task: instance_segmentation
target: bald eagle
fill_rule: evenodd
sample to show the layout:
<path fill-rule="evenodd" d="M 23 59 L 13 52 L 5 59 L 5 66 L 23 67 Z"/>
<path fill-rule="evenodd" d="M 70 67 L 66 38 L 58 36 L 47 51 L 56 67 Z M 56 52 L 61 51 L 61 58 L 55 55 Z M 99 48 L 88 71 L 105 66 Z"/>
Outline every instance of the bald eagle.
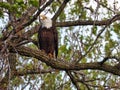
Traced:
<path fill-rule="evenodd" d="M 57 59 L 58 51 L 58 33 L 55 26 L 52 24 L 52 20 L 48 17 L 47 17 L 44 15 L 40 15 L 41 26 L 40 27 L 38 33 L 38 41 L 40 50 L 44 51 L 46 54 L 53 58 L 54 57 L 56 57 Z"/>

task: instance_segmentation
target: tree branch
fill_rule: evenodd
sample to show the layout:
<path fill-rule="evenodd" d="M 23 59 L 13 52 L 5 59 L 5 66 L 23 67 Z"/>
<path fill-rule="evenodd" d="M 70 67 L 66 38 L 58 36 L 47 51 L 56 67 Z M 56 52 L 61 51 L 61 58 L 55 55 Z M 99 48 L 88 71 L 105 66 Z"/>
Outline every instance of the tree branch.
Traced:
<path fill-rule="evenodd" d="M 89 69 L 96 70 L 100 70 L 111 73 L 117 75 L 119 75 L 120 77 L 120 70 L 113 66 L 105 64 L 101 65 L 99 62 L 89 63 L 79 63 L 75 64 L 71 63 L 61 60 L 57 60 L 51 59 L 47 56 L 44 54 L 46 53 L 44 53 L 39 50 L 35 50 L 24 46 L 19 46 L 21 47 L 16 47 L 17 52 L 21 55 L 31 57 L 33 57 L 47 64 L 47 65 L 52 67 L 53 68 L 63 70 L 84 70 Z M 11 47 L 10 51 L 16 53 L 16 51 L 12 48 Z"/>
<path fill-rule="evenodd" d="M 92 49 L 96 43 L 98 39 L 108 26 L 119 18 L 120 18 L 120 14 L 116 15 L 110 19 L 108 19 L 110 20 L 106 22 L 106 24 L 100 31 L 96 37 L 94 41 L 91 46 L 90 46 L 86 52 L 81 58 L 84 58 Z M 82 59 L 80 59 L 75 63 L 77 63 Z M 105 61 L 105 60 L 104 59 L 104 61 Z M 103 61 L 103 63 L 104 63 L 104 62 Z"/>
<path fill-rule="evenodd" d="M 38 9 L 37 13 L 33 16 L 33 18 L 28 21 L 28 22 L 23 24 L 21 29 L 22 29 L 27 26 L 31 24 L 32 22 L 36 20 L 39 15 L 45 8 L 51 4 L 54 0 L 49 0 L 42 8 Z"/>
<path fill-rule="evenodd" d="M 107 60 L 111 59 L 115 59 L 119 62 L 120 62 L 120 58 L 113 56 L 108 56 L 110 57 L 105 57 L 101 62 L 100 61 L 101 65 L 107 61 Z"/>
<path fill-rule="evenodd" d="M 64 0 L 62 4 L 56 13 L 53 17 L 52 19 L 54 23 L 55 22 L 57 18 L 61 13 L 65 7 L 66 5 L 69 1 L 70 0 Z"/>
<path fill-rule="evenodd" d="M 86 25 L 96 25 L 101 26 L 106 25 L 109 23 L 107 22 L 111 22 L 109 21 L 115 17 L 115 19 L 114 20 L 113 19 L 111 23 L 115 22 L 115 21 L 120 20 L 120 15 L 116 15 L 110 19 L 99 21 L 88 21 L 90 20 L 86 21 L 80 20 L 72 21 L 60 22 L 56 22 L 55 25 L 57 27 L 66 27 L 73 26 Z M 40 24 L 37 25 L 30 30 L 29 30 L 23 34 L 25 37 L 30 37 L 34 34 L 37 33 L 39 28 Z"/>
<path fill-rule="evenodd" d="M 53 69 L 49 69 L 47 70 L 33 70 L 23 71 L 19 72 L 19 71 L 14 73 L 15 76 L 22 76 L 30 74 L 42 74 L 51 73 L 55 71 Z"/>
<path fill-rule="evenodd" d="M 42 8 L 38 9 L 37 13 L 32 17 L 32 19 L 29 18 L 34 14 L 34 13 L 37 9 L 34 7 L 32 7 L 28 8 L 28 11 L 29 11 L 30 8 L 30 12 L 25 12 L 27 13 L 23 14 L 23 16 L 18 20 L 14 22 L 15 26 L 16 26 L 14 30 L 15 32 L 13 33 L 16 33 L 20 31 L 25 28 L 25 27 L 30 25 L 33 21 L 35 21 L 41 12 L 55 0 L 49 0 Z M 8 33 L 11 33 L 9 32 L 2 32 L 5 34 L 3 35 L 7 37 L 3 37 L 5 38 L 8 37 Z M 9 24 L 8 26 L 10 26 Z M 11 23 L 10 22 L 10 24 L 11 24 Z M 6 34 L 7 34 L 7 35 L 6 36 Z"/>
<path fill-rule="evenodd" d="M 101 20 L 101 21 L 91 21 L 91 20 L 88 20 L 86 21 L 86 20 L 74 20 L 74 21 L 66 21 L 66 22 L 56 22 L 56 27 L 70 27 L 70 26 L 79 26 L 79 25 L 82 25 L 83 26 L 83 25 L 96 25 L 96 26 L 103 26 L 103 25 L 107 25 L 109 22 L 112 23 L 118 20 L 120 20 L 120 14 L 118 14 L 109 19 L 106 19 L 106 20 Z M 111 22 L 111 20 L 113 21 Z M 113 20 L 112 20 L 113 19 Z"/>
<path fill-rule="evenodd" d="M 70 78 L 72 82 L 75 86 L 77 89 L 78 90 L 80 90 L 79 84 L 78 84 L 76 79 L 74 77 L 70 71 L 66 71 L 66 72 Z"/>
<path fill-rule="evenodd" d="M 7 30 L 10 30 L 8 29 L 11 25 L 12 26 L 13 23 L 15 27 L 16 25 L 16 29 L 17 27 L 21 27 L 22 24 L 27 22 L 33 14 L 33 12 L 34 14 L 37 9 L 34 7 L 29 7 L 24 14 L 23 12 L 23 15 L 21 16 L 22 17 L 17 20 L 12 22 L 10 21 L 5 28 L 5 31 L 2 31 L 4 37 L 2 38 L 6 39 L 9 35 L 11 33 Z M 17 32 L 16 30 L 15 32 Z"/>

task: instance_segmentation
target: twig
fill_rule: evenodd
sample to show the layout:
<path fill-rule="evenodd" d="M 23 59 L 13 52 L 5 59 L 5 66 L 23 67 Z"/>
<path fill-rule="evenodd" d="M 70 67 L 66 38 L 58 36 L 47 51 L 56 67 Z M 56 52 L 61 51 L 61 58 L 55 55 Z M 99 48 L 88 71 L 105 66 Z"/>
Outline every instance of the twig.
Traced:
<path fill-rule="evenodd" d="M 43 74 L 55 72 L 53 69 L 43 70 L 36 70 L 32 69 L 34 70 L 30 70 L 24 71 L 24 70 L 19 72 L 19 71 L 13 74 L 16 76 L 23 76 L 29 74 Z"/>
<path fill-rule="evenodd" d="M 101 6 L 106 8 L 114 13 L 116 13 L 115 10 L 113 10 L 105 5 L 103 4 L 105 3 L 98 1 L 100 0 L 95 0 L 100 6 L 101 4 Z"/>
<path fill-rule="evenodd" d="M 73 75 L 72 75 L 70 71 L 66 71 L 66 72 L 70 78 L 73 84 L 74 84 L 77 89 L 77 90 L 81 90 L 76 80 Z"/>
<path fill-rule="evenodd" d="M 102 65 L 104 63 L 109 59 L 115 59 L 119 62 L 120 62 L 120 58 L 119 58 L 115 56 L 108 56 L 110 57 L 106 57 L 99 63 Z"/>
<path fill-rule="evenodd" d="M 56 13 L 53 17 L 52 19 L 54 23 L 55 22 L 57 18 L 61 13 L 65 7 L 66 5 L 70 0 L 64 0 L 60 7 Z"/>
<path fill-rule="evenodd" d="M 98 39 L 105 30 L 111 23 L 115 21 L 119 18 L 120 18 L 120 14 L 118 14 L 116 15 L 107 22 L 107 23 L 101 30 L 98 34 L 96 38 L 93 43 L 86 52 L 81 58 L 84 58 L 92 49 L 96 43 Z M 80 59 L 75 63 L 77 63 L 82 59 Z"/>
<path fill-rule="evenodd" d="M 74 72 L 75 76 L 77 77 L 76 82 L 79 82 L 86 86 L 88 90 L 92 90 L 90 88 L 85 81 L 85 75 L 80 73 Z M 80 77 L 79 74 L 82 76 L 82 79 L 78 78 Z"/>
<path fill-rule="evenodd" d="M 39 15 L 45 8 L 51 4 L 54 0 L 49 0 L 43 7 L 38 9 L 37 13 L 34 15 L 32 19 L 29 19 L 31 20 L 26 23 L 22 25 L 22 29 L 27 26 L 31 24 L 34 20 L 36 20 Z"/>

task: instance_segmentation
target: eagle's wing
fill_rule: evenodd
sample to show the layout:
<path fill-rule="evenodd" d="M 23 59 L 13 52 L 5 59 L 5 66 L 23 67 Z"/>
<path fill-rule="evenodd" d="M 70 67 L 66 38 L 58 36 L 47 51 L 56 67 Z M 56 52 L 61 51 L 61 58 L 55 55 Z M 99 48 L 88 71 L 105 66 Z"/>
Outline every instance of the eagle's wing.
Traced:
<path fill-rule="evenodd" d="M 56 59 L 57 58 L 58 52 L 58 33 L 56 27 L 54 27 L 54 43 L 55 55 Z"/>
<path fill-rule="evenodd" d="M 38 46 L 40 50 L 41 47 L 41 32 L 42 26 L 40 26 L 38 32 Z"/>

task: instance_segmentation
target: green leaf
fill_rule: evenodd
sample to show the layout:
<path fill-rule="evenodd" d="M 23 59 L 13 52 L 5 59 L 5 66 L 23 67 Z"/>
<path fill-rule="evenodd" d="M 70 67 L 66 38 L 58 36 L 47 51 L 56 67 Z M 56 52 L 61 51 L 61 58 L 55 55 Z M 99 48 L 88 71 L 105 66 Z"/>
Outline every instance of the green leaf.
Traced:
<path fill-rule="evenodd" d="M 0 6 L 1 8 L 10 9 L 10 4 L 5 2 L 0 2 Z"/>
<path fill-rule="evenodd" d="M 59 17 L 59 20 L 62 21 L 66 19 L 66 16 L 64 12 L 63 11 Z"/>
<path fill-rule="evenodd" d="M 98 26 L 93 26 L 92 29 L 92 34 L 96 35 L 97 27 Z"/>
<path fill-rule="evenodd" d="M 66 52 L 67 50 L 66 45 L 63 45 L 59 48 L 61 52 Z"/>
<path fill-rule="evenodd" d="M 16 0 L 16 3 L 18 3 L 18 5 L 24 4 L 23 0 Z"/>
<path fill-rule="evenodd" d="M 120 24 L 119 23 L 115 23 L 113 26 L 113 28 L 114 32 L 118 35 L 120 35 L 120 29 L 119 31 L 120 27 Z"/>
<path fill-rule="evenodd" d="M 3 13 L 1 9 L 0 12 L 0 17 L 3 17 Z"/>
<path fill-rule="evenodd" d="M 54 13 L 57 9 L 57 7 L 60 5 L 56 2 L 53 2 L 51 6 L 53 10 Z"/>
<path fill-rule="evenodd" d="M 38 7 L 39 5 L 38 0 L 29 0 L 29 4 L 31 4 L 33 6 Z"/>
<path fill-rule="evenodd" d="M 89 2 L 89 0 L 85 0 L 85 2 Z"/>

